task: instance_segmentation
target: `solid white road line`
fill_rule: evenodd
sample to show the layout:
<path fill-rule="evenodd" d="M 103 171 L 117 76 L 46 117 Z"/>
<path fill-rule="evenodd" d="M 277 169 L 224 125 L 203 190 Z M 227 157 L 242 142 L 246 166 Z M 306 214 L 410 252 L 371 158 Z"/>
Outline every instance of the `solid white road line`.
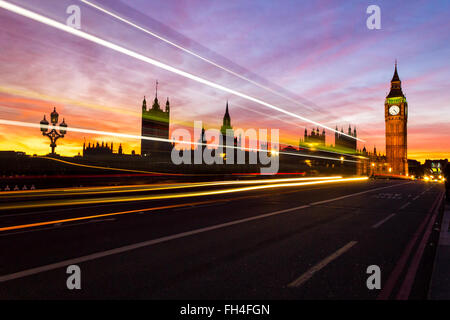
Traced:
<path fill-rule="evenodd" d="M 357 244 L 357 241 L 351 241 L 341 248 L 321 261 L 317 264 L 308 270 L 303 274 L 295 280 L 288 284 L 288 287 L 298 287 L 300 286 L 310 279 L 314 274 L 322 269 L 330 263 L 336 259 L 351 248 L 356 244 Z"/>
<path fill-rule="evenodd" d="M 405 183 L 397 184 L 384 187 L 376 188 L 324 201 L 316 202 L 309 205 L 304 205 L 297 207 L 282 210 L 233 221 L 212 226 L 193 230 L 177 234 L 146 241 L 137 243 L 84 256 L 34 268 L 6 275 L 0 276 L 0 283 L 52 270 L 64 267 L 69 265 L 76 264 L 93 260 L 108 256 L 125 252 L 162 243 L 173 240 L 214 230 L 221 229 L 226 227 L 277 215 L 280 214 L 299 210 L 323 203 L 335 201 L 379 190 L 403 185 L 412 182 L 407 182 Z"/>
<path fill-rule="evenodd" d="M 390 219 L 396 215 L 397 214 L 393 213 L 391 214 L 385 218 L 383 219 L 379 222 L 372 226 L 372 228 L 376 229 L 377 228 Z"/>

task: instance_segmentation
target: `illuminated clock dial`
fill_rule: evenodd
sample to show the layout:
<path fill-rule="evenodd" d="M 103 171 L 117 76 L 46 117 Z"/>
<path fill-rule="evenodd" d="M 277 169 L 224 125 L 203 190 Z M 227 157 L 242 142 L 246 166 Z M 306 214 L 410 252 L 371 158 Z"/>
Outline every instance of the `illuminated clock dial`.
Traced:
<path fill-rule="evenodd" d="M 394 105 L 390 107 L 389 110 L 389 114 L 391 115 L 395 115 L 399 114 L 400 110 L 399 106 L 395 105 Z"/>

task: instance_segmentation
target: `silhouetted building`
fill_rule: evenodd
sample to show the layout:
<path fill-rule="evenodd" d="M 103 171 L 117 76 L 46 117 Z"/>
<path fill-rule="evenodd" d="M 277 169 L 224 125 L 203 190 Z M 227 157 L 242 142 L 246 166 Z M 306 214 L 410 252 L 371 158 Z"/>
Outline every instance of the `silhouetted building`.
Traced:
<path fill-rule="evenodd" d="M 325 137 L 326 139 L 325 129 L 322 130 L 322 133 L 320 133 L 319 128 L 315 129 L 313 128 L 310 134 L 308 136 L 308 132 L 306 128 L 305 127 L 304 137 L 303 141 L 300 141 L 307 144 L 312 144 L 313 146 L 317 145 L 318 146 L 325 146 Z"/>
<path fill-rule="evenodd" d="M 114 152 L 114 144 L 111 142 L 110 144 L 102 142 L 101 145 L 99 142 L 93 143 L 90 142 L 86 144 L 86 141 L 83 145 L 83 157 L 90 157 L 103 158 L 104 160 L 111 159 L 118 156 L 128 156 L 123 153 L 123 149 L 121 143 L 118 148 L 117 153 Z M 134 154 L 134 149 L 131 153 Z"/>
<path fill-rule="evenodd" d="M 352 133 L 352 131 L 351 127 L 349 124 L 347 135 L 344 134 L 344 131 L 342 127 L 340 133 L 336 132 L 335 133 L 335 147 L 338 148 L 343 148 L 352 150 L 356 151 L 357 149 L 357 141 L 356 139 L 357 135 L 356 131 L 356 127 L 354 128 Z M 338 131 L 338 127 L 336 125 L 336 131 Z"/>
<path fill-rule="evenodd" d="M 194 148 L 200 149 L 202 152 L 203 155 L 203 152 L 207 146 L 207 143 L 205 131 L 204 127 L 202 127 L 201 135 L 197 143 L 200 143 Z"/>
<path fill-rule="evenodd" d="M 154 100 L 151 108 L 147 109 L 147 103 L 145 97 L 142 103 L 142 124 L 141 135 L 144 137 L 149 137 L 169 140 L 170 110 L 170 105 L 168 97 L 167 99 L 164 111 L 160 106 L 157 94 L 157 88 L 158 82 L 156 82 L 156 91 Z M 157 158 L 166 157 L 171 148 L 170 142 L 141 139 L 141 155 L 150 157 L 151 158 Z"/>
<path fill-rule="evenodd" d="M 365 158 L 358 160 L 357 165 L 357 175 L 367 175 L 371 176 L 376 175 L 383 175 L 390 174 L 388 164 L 386 160 L 386 156 L 381 154 L 382 153 L 377 153 L 376 147 L 374 147 L 373 152 L 368 151 L 365 146 L 361 149 L 359 153 Z"/>
<path fill-rule="evenodd" d="M 109 146 L 108 144 L 103 142 L 100 144 L 99 142 L 90 144 L 92 143 L 87 143 L 89 144 L 83 143 L 83 157 L 90 156 L 111 156 L 113 153 L 113 144 L 112 142 Z"/>
<path fill-rule="evenodd" d="M 419 161 L 413 159 L 409 159 L 407 160 L 408 166 L 408 172 L 409 176 L 412 176 L 419 177 L 423 176 L 424 170 L 424 168 Z"/>
<path fill-rule="evenodd" d="M 231 125 L 231 118 L 229 112 L 229 107 L 228 102 L 227 100 L 225 113 L 223 119 L 223 123 L 220 130 L 221 134 L 221 139 L 220 144 L 224 146 L 226 145 L 226 140 L 227 136 L 232 137 L 233 139 L 233 146 L 237 146 L 238 145 L 238 141 L 237 137 L 234 137 L 234 133 L 233 128 Z M 224 148 L 224 153 L 226 153 L 225 149 Z"/>

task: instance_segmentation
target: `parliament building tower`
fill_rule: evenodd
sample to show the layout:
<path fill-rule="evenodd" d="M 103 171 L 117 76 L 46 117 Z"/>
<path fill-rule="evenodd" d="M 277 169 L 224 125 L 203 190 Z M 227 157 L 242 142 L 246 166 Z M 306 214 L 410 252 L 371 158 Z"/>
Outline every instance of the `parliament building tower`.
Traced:
<path fill-rule="evenodd" d="M 397 63 L 395 63 L 395 69 L 393 77 L 391 81 L 391 86 L 390 91 L 385 100 L 385 122 L 386 144 L 386 159 L 389 165 L 389 170 L 391 174 L 404 175 L 408 175 L 407 150 L 407 130 L 408 104 L 405 96 L 402 91 L 400 78 L 399 78 L 397 70 Z"/>
<path fill-rule="evenodd" d="M 157 95 L 158 86 L 158 82 L 156 82 L 156 92 L 152 107 L 147 109 L 147 103 L 145 97 L 142 103 L 142 124 L 141 135 L 145 137 L 152 137 L 156 138 L 169 139 L 170 109 L 169 99 L 167 98 L 164 111 L 160 106 Z M 141 155 L 147 157 L 155 158 L 166 157 L 172 145 L 169 142 L 141 139 Z"/>

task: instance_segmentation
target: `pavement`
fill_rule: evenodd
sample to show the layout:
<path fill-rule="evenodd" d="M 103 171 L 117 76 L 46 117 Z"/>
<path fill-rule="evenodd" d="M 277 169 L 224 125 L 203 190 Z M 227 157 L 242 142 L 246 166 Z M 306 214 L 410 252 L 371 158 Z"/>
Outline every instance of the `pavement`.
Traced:
<path fill-rule="evenodd" d="M 2 251 L 0 263 L 0 299 L 9 299 L 427 299 L 436 249 L 428 244 L 433 238 L 433 226 L 437 218 L 435 209 L 443 192 L 442 185 L 417 181 L 387 180 L 367 180 L 336 184 L 297 186 L 208 195 L 186 198 L 145 200 L 113 203 L 84 204 L 1 210 L 0 215 L 0 239 Z M 68 265 L 78 265 L 81 271 L 81 289 L 68 290 Z M 368 289 L 368 266 L 379 266 L 382 288 Z"/>
<path fill-rule="evenodd" d="M 450 226 L 450 204 L 446 203 L 440 229 L 438 245 L 434 265 L 434 267 L 430 289 L 429 298 L 435 300 L 450 300 Z"/>

